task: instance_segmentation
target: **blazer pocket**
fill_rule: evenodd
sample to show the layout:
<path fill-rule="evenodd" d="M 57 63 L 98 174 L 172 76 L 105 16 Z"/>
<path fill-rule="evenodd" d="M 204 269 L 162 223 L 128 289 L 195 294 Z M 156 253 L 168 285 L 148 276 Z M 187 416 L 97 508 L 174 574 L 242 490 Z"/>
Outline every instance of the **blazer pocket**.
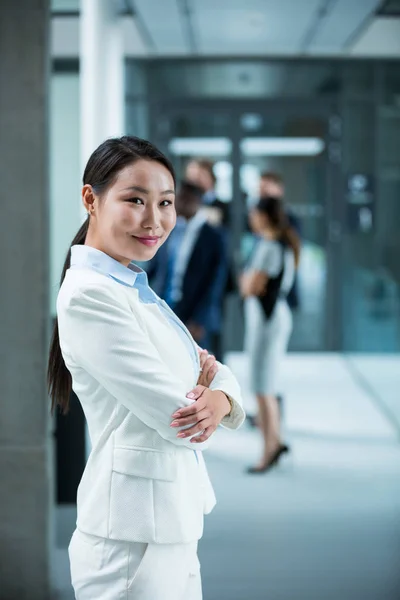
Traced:
<path fill-rule="evenodd" d="M 113 470 L 114 472 L 141 478 L 152 479 L 171 482 L 176 480 L 177 473 L 177 467 L 175 454 L 149 449 L 144 449 L 121 447 L 115 447 L 113 455 Z"/>

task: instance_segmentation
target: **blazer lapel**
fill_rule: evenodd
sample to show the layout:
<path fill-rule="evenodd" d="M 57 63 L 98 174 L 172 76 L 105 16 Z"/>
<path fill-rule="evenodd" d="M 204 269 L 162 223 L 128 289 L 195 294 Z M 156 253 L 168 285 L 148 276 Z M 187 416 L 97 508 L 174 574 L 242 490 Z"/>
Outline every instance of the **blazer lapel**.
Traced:
<path fill-rule="evenodd" d="M 183 330 L 187 337 L 190 344 L 195 361 L 195 365 L 197 369 L 198 374 L 200 367 L 200 361 L 198 353 L 197 346 L 194 341 L 190 333 L 184 324 L 180 320 L 164 300 L 159 299 L 159 301 L 177 325 Z"/>

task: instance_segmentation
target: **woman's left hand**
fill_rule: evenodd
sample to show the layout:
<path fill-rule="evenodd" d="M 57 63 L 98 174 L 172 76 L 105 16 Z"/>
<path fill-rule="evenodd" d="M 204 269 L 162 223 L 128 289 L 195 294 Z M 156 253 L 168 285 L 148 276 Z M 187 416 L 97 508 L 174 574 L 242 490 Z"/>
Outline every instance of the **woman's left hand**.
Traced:
<path fill-rule="evenodd" d="M 218 367 L 215 356 L 209 355 L 207 350 L 203 349 L 198 351 L 200 360 L 200 374 L 196 385 L 201 385 L 205 387 L 209 387 L 213 381 L 214 377 L 218 370 Z"/>

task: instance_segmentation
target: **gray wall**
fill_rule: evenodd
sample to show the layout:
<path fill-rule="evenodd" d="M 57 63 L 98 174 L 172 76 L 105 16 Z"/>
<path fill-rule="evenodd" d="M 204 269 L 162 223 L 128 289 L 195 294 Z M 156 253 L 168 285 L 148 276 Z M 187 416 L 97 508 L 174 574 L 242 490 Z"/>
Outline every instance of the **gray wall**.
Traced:
<path fill-rule="evenodd" d="M 46 600 L 49 596 L 49 552 L 52 485 L 50 453 L 50 437 L 45 375 L 49 328 L 48 289 L 48 179 L 47 125 L 49 5 L 47 0 L 3 0 L 0 4 L 0 160 L 1 199 L 0 242 L 0 279 L 2 283 L 0 298 L 1 332 L 0 341 L 0 386 L 1 408 L 0 431 L 0 593 L 2 600 Z"/>

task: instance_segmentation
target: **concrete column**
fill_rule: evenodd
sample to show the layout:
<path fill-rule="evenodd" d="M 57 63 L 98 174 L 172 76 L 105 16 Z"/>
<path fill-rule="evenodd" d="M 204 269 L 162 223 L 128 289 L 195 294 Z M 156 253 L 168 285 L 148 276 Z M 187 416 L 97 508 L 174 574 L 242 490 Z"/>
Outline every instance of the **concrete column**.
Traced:
<path fill-rule="evenodd" d="M 50 597 L 49 584 L 49 551 L 52 487 L 49 418 L 49 406 L 45 382 L 49 329 L 48 292 L 48 197 L 47 106 L 49 64 L 48 42 L 49 32 L 49 0 L 0 0 L 0 282 L 0 393 L 1 403 L 0 426 L 0 596 L 2 600 L 46 600 Z"/>
<path fill-rule="evenodd" d="M 124 87 L 124 58 L 122 20 L 116 11 L 117 3 L 106 0 L 81 0 L 80 45 L 81 122 L 81 149 L 82 167 L 84 167 L 88 158 L 94 149 L 107 137 L 118 136 L 124 133 L 125 92 Z"/>

